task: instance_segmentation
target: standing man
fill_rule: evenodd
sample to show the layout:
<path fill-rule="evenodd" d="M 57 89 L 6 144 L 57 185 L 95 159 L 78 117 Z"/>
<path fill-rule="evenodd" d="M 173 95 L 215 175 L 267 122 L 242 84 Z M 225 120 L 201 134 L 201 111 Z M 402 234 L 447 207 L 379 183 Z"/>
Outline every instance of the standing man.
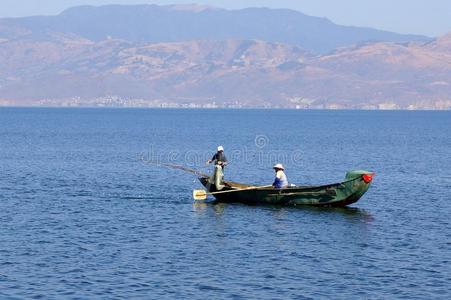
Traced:
<path fill-rule="evenodd" d="M 228 162 L 226 157 L 224 153 L 224 149 L 223 146 L 218 146 L 217 149 L 217 151 L 210 160 L 207 161 L 207 164 L 211 164 L 213 162 L 216 164 L 214 165 L 218 165 L 222 167 L 223 170 L 225 166 L 226 166 Z"/>
<path fill-rule="evenodd" d="M 215 169 L 214 174 L 210 177 L 209 182 L 210 184 L 214 184 L 216 188 L 217 192 L 223 189 L 225 185 L 224 185 L 223 181 L 224 175 L 223 170 L 225 166 L 226 164 L 227 166 L 227 159 L 224 153 L 224 149 L 223 146 L 218 146 L 217 151 L 210 160 L 207 161 L 207 164 L 211 164 L 213 161 L 215 164 Z"/>

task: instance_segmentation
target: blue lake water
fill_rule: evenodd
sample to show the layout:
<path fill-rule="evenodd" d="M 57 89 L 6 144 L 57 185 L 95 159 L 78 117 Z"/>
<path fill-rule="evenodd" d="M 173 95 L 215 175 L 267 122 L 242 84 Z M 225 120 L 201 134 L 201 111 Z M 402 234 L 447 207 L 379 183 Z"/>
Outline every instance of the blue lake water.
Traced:
<path fill-rule="evenodd" d="M 89 298 L 182 299 L 451 299 L 451 112 L 305 111 L 263 110 L 150 110 L 114 109 L 35 109 L 1 108 L 0 113 L 0 298 L 84 299 Z M 273 180 L 272 163 L 283 162 L 290 182 L 298 184 L 318 184 L 339 182 L 350 169 L 366 169 L 378 173 L 371 188 L 363 198 L 349 209 L 293 208 L 194 203 L 191 190 L 201 187 L 194 176 L 177 170 L 166 169 L 144 163 L 141 158 L 188 165 L 209 173 L 212 169 L 203 165 L 220 143 L 224 146 L 231 162 L 226 169 L 226 178 L 241 182 L 266 185 Z"/>

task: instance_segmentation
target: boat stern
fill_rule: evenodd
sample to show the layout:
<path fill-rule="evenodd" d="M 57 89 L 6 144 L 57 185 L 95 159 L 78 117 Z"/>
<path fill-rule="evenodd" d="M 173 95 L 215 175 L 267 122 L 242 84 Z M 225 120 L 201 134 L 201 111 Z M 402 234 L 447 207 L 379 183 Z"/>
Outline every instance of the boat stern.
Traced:
<path fill-rule="evenodd" d="M 209 178 L 207 177 L 198 177 L 198 179 L 201 183 L 203 186 L 207 188 L 208 186 L 209 181 L 208 183 Z"/>

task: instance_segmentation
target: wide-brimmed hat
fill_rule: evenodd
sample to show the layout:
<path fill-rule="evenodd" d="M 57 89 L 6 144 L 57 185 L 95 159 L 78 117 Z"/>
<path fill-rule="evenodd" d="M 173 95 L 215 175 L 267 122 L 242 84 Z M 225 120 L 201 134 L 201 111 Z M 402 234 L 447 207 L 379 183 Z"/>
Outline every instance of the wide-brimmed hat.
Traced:
<path fill-rule="evenodd" d="M 282 164 L 279 163 L 275 165 L 274 164 L 273 169 L 277 169 L 284 170 L 284 168 Z"/>
<path fill-rule="evenodd" d="M 218 153 L 220 151 L 224 151 L 224 147 L 222 146 L 218 146 L 217 149 Z"/>

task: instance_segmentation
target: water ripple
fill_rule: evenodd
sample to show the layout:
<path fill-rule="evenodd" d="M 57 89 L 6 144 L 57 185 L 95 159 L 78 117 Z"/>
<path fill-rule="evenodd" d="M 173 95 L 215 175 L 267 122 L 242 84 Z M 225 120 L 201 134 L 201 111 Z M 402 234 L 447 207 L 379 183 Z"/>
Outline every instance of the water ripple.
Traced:
<path fill-rule="evenodd" d="M 416 112 L 351 112 L 229 111 L 0 109 L 0 135 L 3 141 L 0 150 L 0 299 L 60 299 L 64 298 L 147 299 L 151 298 L 236 299 L 450 299 L 451 274 L 449 270 L 451 242 L 449 214 L 451 210 L 449 195 L 451 165 L 448 159 L 451 139 L 443 128 L 451 128 L 449 113 Z M 259 207 L 237 204 L 193 203 L 190 192 L 200 186 L 190 175 L 142 165 L 134 158 L 152 146 L 164 153 L 181 148 L 201 153 L 224 142 L 228 149 L 240 149 L 244 146 L 253 147 L 256 136 L 263 133 L 269 138 L 263 151 L 303 151 L 302 167 L 287 169 L 290 181 L 323 183 L 339 181 L 349 168 L 368 168 L 378 171 L 373 187 L 354 208 L 340 209 Z M 232 161 L 226 172 L 227 177 L 257 183 L 266 183 L 272 180 L 272 169 L 255 161 Z M 216 124 L 226 140 L 218 141 L 208 124 Z"/>

